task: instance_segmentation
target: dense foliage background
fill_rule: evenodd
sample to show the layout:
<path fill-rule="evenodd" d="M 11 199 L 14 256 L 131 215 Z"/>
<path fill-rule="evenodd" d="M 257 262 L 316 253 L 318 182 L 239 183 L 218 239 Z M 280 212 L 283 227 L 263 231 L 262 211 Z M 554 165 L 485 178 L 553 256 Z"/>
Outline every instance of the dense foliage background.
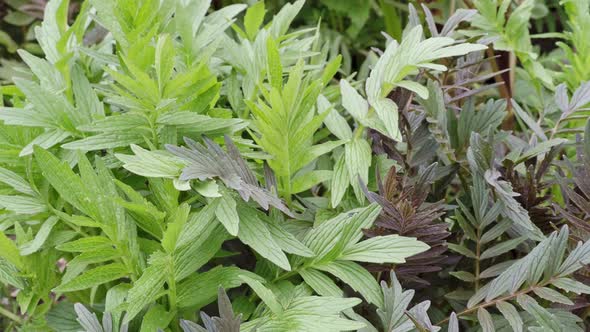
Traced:
<path fill-rule="evenodd" d="M 590 0 L 455 0 L 404 3 L 391 0 L 252 1 L 212 0 L 4 0 L 0 8 L 0 331 L 222 331 L 588 331 L 590 320 L 590 82 Z"/>

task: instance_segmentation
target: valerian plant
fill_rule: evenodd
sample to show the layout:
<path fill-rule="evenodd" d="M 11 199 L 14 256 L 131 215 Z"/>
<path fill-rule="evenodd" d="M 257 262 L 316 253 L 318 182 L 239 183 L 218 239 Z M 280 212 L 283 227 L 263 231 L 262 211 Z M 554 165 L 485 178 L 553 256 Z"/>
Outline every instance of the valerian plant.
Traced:
<path fill-rule="evenodd" d="M 587 116 L 590 91 L 584 59 L 588 5 L 585 1 L 564 2 L 569 25 L 560 46 L 563 74 L 544 67 L 545 55 L 535 47 L 528 27 L 535 3 L 479 0 L 441 14 L 423 5 L 420 13 L 410 4 L 404 31 L 400 22 L 387 23 L 394 33 L 383 37 L 362 64 L 337 51 L 346 49 L 317 21 L 311 26 L 301 25 L 297 15 L 308 10 L 303 0 L 278 6 L 257 2 L 249 5 L 197 0 L 82 0 L 74 13 L 68 0 L 49 0 L 34 35 L 42 52 L 17 51 L 26 66 L 1 89 L 0 139 L 0 327 L 6 331 L 395 331 L 582 331 L 588 322 L 590 245 L 590 123 Z M 367 21 L 349 13 L 354 22 L 347 34 L 357 35 Z M 497 52 L 507 52 L 511 65 L 502 69 Z M 515 90 L 528 89 L 535 100 Z M 400 15 L 385 11 L 387 20 Z"/>

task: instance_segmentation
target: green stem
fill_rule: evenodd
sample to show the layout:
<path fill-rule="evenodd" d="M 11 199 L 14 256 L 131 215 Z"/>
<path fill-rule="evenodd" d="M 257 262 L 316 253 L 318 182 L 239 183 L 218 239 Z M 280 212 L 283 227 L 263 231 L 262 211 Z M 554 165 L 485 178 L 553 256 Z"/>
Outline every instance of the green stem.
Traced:
<path fill-rule="evenodd" d="M 290 176 L 284 176 L 280 178 L 283 185 L 283 195 L 285 199 L 288 206 L 290 206 L 292 202 L 291 197 L 291 192 L 292 190 L 291 185 L 291 181 Z"/>
<path fill-rule="evenodd" d="M 22 318 L 8 310 L 3 307 L 0 307 L 0 315 L 2 315 L 6 317 L 19 324 L 22 324 Z"/>
<path fill-rule="evenodd" d="M 362 124 L 359 124 L 359 127 L 357 127 L 354 133 L 353 140 L 355 140 L 361 137 L 361 136 L 364 132 L 365 128 Z"/>

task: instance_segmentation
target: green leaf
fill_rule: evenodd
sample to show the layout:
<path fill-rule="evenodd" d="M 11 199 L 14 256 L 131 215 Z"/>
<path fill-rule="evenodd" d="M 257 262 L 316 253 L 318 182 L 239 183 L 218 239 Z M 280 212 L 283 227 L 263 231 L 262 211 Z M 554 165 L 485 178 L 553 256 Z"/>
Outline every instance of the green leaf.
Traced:
<path fill-rule="evenodd" d="M 104 107 L 90 83 L 84 72 L 80 66 L 75 66 L 72 72 L 72 87 L 75 97 L 77 109 L 81 112 L 86 113 L 88 121 L 92 119 L 104 117 Z"/>
<path fill-rule="evenodd" d="M 15 173 L 7 169 L 0 167 L 0 181 L 8 185 L 18 192 L 28 195 L 35 195 L 35 193 L 30 186 L 22 177 Z"/>
<path fill-rule="evenodd" d="M 464 271 L 452 271 L 454 272 L 449 272 L 449 274 L 459 279 L 460 280 L 467 282 L 473 282 L 475 281 L 475 277 L 472 273 Z"/>
<path fill-rule="evenodd" d="M 128 292 L 131 287 L 131 285 L 127 283 L 121 283 L 112 287 L 106 292 L 105 305 L 105 311 L 112 314 L 113 322 L 113 326 L 119 326 L 119 324 L 122 314 L 118 309 L 122 305 L 123 305 L 128 294 Z"/>
<path fill-rule="evenodd" d="M 328 63 L 326 65 L 322 74 L 321 79 L 321 80 L 324 85 L 329 85 L 330 81 L 338 71 L 341 65 L 342 61 L 342 55 L 340 54 L 333 59 Z"/>
<path fill-rule="evenodd" d="M 213 219 L 214 221 L 202 226 L 200 235 L 194 241 L 182 246 L 177 246 L 174 253 L 175 280 L 179 282 L 209 262 L 221 248 L 224 241 L 228 239 L 228 234 L 225 229 L 217 220 Z"/>
<path fill-rule="evenodd" d="M 414 81 L 405 81 L 405 80 L 397 83 L 396 85 L 404 88 L 408 90 L 417 94 L 420 98 L 424 99 L 428 99 L 429 93 L 428 89 L 424 86 Z"/>
<path fill-rule="evenodd" d="M 155 53 L 155 67 L 159 88 L 160 94 L 164 89 L 165 85 L 171 77 L 174 70 L 175 53 L 175 49 L 172 38 L 168 34 L 164 34 L 159 36 L 156 46 Z"/>
<path fill-rule="evenodd" d="M 520 244 L 527 239 L 524 237 L 520 237 L 518 238 L 512 239 L 505 241 L 490 248 L 485 250 L 480 256 L 480 259 L 486 259 L 498 256 L 514 249 Z"/>
<path fill-rule="evenodd" d="M 305 191 L 322 182 L 329 180 L 332 176 L 332 171 L 326 170 L 315 170 L 310 172 L 302 174 L 297 176 L 292 179 L 292 184 L 291 193 L 294 194 L 299 193 Z"/>
<path fill-rule="evenodd" d="M 359 94 L 357 90 L 352 87 L 349 82 L 343 79 L 340 82 L 340 90 L 342 97 L 342 106 L 358 121 L 362 122 L 362 120 L 366 118 L 369 110 L 369 106 L 366 100 Z"/>
<path fill-rule="evenodd" d="M 266 225 L 255 213 L 248 209 L 240 212 L 241 221 L 238 236 L 242 241 L 253 249 L 263 257 L 269 260 L 280 267 L 285 270 L 290 271 L 291 267 L 286 256 L 273 238 L 271 233 Z"/>
<path fill-rule="evenodd" d="M 329 130 L 337 137 L 342 140 L 347 140 L 352 138 L 352 131 L 346 120 L 332 105 L 328 99 L 324 96 L 320 95 L 317 101 L 318 113 L 321 114 L 328 111 L 328 115 L 324 118 L 324 123 Z"/>
<path fill-rule="evenodd" d="M 244 128 L 248 125 L 248 122 L 241 119 L 228 119 L 216 118 L 190 111 L 183 111 L 181 112 L 171 112 L 165 113 L 158 117 L 157 123 L 163 125 L 173 126 L 185 132 L 193 134 L 215 135 L 224 134 L 230 134 Z"/>
<path fill-rule="evenodd" d="M 381 211 L 379 204 L 373 203 L 367 207 L 346 212 L 324 222 L 317 227 L 308 232 L 305 237 L 303 243 L 311 249 L 316 255 L 314 261 L 318 262 L 335 260 L 348 247 L 354 246 L 363 236 L 362 229 L 369 228 L 373 223 Z"/>
<path fill-rule="evenodd" d="M 266 224 L 272 236 L 274 241 L 278 244 L 280 248 L 286 252 L 305 257 L 314 257 L 314 252 L 312 251 L 295 237 L 296 236 L 292 234 L 283 227 L 282 227 L 280 223 L 271 219 L 270 217 L 266 219 L 267 224 Z"/>
<path fill-rule="evenodd" d="M 519 195 L 513 192 L 512 185 L 508 182 L 500 179 L 500 174 L 497 170 L 494 169 L 485 171 L 485 178 L 488 184 L 494 188 L 499 200 L 503 205 L 502 213 L 509 219 L 513 221 L 514 226 L 521 236 L 526 236 L 532 239 L 541 240 L 545 237 L 540 230 L 531 220 L 528 212 L 514 197 Z"/>
<path fill-rule="evenodd" d="M 264 1 L 258 1 L 253 5 L 248 8 L 244 17 L 244 24 L 245 30 L 248 36 L 252 40 L 254 40 L 260 26 L 263 22 L 266 11 Z"/>
<path fill-rule="evenodd" d="M 338 158 L 334 167 L 334 171 L 332 173 L 332 177 L 330 185 L 331 201 L 331 206 L 334 208 L 338 206 L 342 199 L 345 194 L 350 182 L 349 178 L 348 169 L 346 162 L 345 154 L 341 154 Z"/>
<path fill-rule="evenodd" d="M 26 256 L 39 251 L 44 244 L 47 240 L 50 234 L 52 229 L 55 225 L 59 219 L 53 216 L 44 221 L 44 222 L 32 241 L 23 244 L 19 246 L 21 256 Z"/>
<path fill-rule="evenodd" d="M 34 110 L 14 108 L 0 107 L 0 120 L 3 120 L 5 125 L 12 125 L 32 127 L 39 127 L 52 128 L 56 127 L 54 121 L 48 115 L 44 115 L 40 114 Z"/>
<path fill-rule="evenodd" d="M 260 298 L 274 314 L 278 314 L 282 313 L 284 309 L 277 299 L 273 292 L 264 286 L 263 284 L 256 280 L 244 275 L 241 275 L 240 278 L 242 281 L 248 284 Z"/>
<path fill-rule="evenodd" d="M 335 283 L 335 282 L 323 273 L 319 271 L 312 268 L 307 268 L 299 271 L 299 273 L 307 285 L 308 284 L 317 294 L 325 296 L 343 297 L 343 292 Z"/>
<path fill-rule="evenodd" d="M 559 278 L 552 282 L 552 286 L 553 285 L 564 290 L 568 292 L 572 292 L 579 295 L 582 294 L 590 294 L 590 286 L 584 284 L 578 281 L 568 278 Z"/>
<path fill-rule="evenodd" d="M 364 194 L 360 186 L 359 179 L 364 183 L 368 183 L 369 173 L 369 169 L 371 165 L 372 156 L 371 155 L 371 148 L 369 144 L 366 140 L 359 138 L 355 138 L 345 146 L 346 165 L 348 169 L 349 180 L 353 187 L 357 198 L 361 202 L 364 198 Z"/>
<path fill-rule="evenodd" d="M 559 138 L 555 138 L 550 140 L 541 142 L 529 149 L 520 156 L 515 162 L 516 165 L 530 159 L 531 158 L 539 155 L 540 154 L 546 153 L 553 147 L 568 142 L 568 140 Z"/>
<path fill-rule="evenodd" d="M 342 254 L 339 259 L 383 264 L 384 263 L 405 263 L 405 258 L 409 257 L 428 250 L 429 246 L 422 242 L 418 241 L 414 238 L 404 237 L 396 235 L 389 235 L 385 236 L 377 236 L 358 243 L 346 249 Z"/>
<path fill-rule="evenodd" d="M 34 82 L 18 78 L 13 80 L 20 90 L 27 96 L 27 100 L 34 106 L 34 110 L 38 117 L 51 124 L 49 127 L 61 128 L 66 131 L 72 132 L 76 132 L 74 123 L 79 124 L 84 123 L 80 116 L 62 95 L 57 95 Z"/>
<path fill-rule="evenodd" d="M 80 178 L 74 173 L 66 162 L 61 161 L 49 152 L 39 147 L 34 147 L 34 153 L 37 163 L 42 171 L 44 177 L 55 189 L 63 199 L 74 206 L 74 207 L 88 215 L 92 215 L 93 208 L 90 203 L 92 200 L 88 195 Z"/>
<path fill-rule="evenodd" d="M 277 89 L 281 89 L 283 84 L 282 71 L 283 71 L 281 61 L 278 47 L 274 39 L 268 38 L 266 45 L 267 57 L 267 70 L 270 83 L 273 88 Z"/>
<path fill-rule="evenodd" d="M 49 129 L 42 134 L 38 136 L 23 148 L 19 153 L 19 157 L 27 156 L 33 153 L 33 147 L 38 146 L 44 149 L 48 149 L 60 143 L 71 136 L 71 134 L 60 129 Z"/>
<path fill-rule="evenodd" d="M 537 323 L 543 328 L 549 331 L 563 331 L 562 327 L 555 315 L 551 313 L 547 310 L 539 305 L 534 299 L 529 296 L 523 294 L 517 297 L 517 301 L 522 308 L 526 311 L 533 316 Z"/>
<path fill-rule="evenodd" d="M 478 320 L 483 332 L 494 332 L 495 330 L 493 321 L 492 317 L 489 313 L 488 311 L 483 308 L 480 307 L 477 312 L 477 316 Z"/>
<path fill-rule="evenodd" d="M 362 295 L 368 302 L 374 304 L 379 307 L 382 307 L 383 303 L 383 299 L 381 295 L 381 289 L 371 274 L 366 269 L 355 263 L 350 261 L 336 261 L 328 264 L 315 266 L 318 269 L 329 273 L 340 279 Z"/>
<path fill-rule="evenodd" d="M 124 323 L 128 323 L 147 305 L 162 295 L 162 288 L 166 279 L 170 276 L 171 272 L 168 268 L 168 258 L 159 252 L 157 252 L 150 257 L 150 264 L 143 272 L 140 278 L 134 283 L 132 288 L 129 290 L 126 302 L 127 304 L 126 310 L 127 312 L 124 319 Z"/>
<path fill-rule="evenodd" d="M 193 274 L 181 283 L 178 286 L 177 294 L 178 306 L 182 308 L 189 307 L 202 307 L 217 300 L 218 288 L 222 287 L 227 290 L 241 286 L 244 282 L 241 276 L 246 276 L 264 283 L 264 279 L 253 273 L 234 267 L 229 267 L 217 266 L 207 272 Z"/>
<path fill-rule="evenodd" d="M 16 267 L 20 269 L 24 267 L 24 263 L 20 255 L 19 251 L 14 242 L 7 237 L 3 231 L 0 231 L 0 256 L 16 266 Z"/>
<path fill-rule="evenodd" d="M 236 203 L 229 193 L 225 193 L 220 197 L 216 199 L 218 202 L 215 214 L 217 218 L 224 226 L 230 235 L 234 236 L 238 236 L 239 224 L 240 219 L 236 207 Z"/>
<path fill-rule="evenodd" d="M 140 332 L 150 332 L 155 331 L 162 330 L 166 329 L 174 317 L 174 313 L 166 311 L 165 307 L 161 305 L 156 305 L 151 307 L 143 317 Z"/>
<path fill-rule="evenodd" d="M 475 253 L 472 252 L 472 251 L 465 247 L 464 246 L 450 243 L 449 242 L 448 247 L 451 250 L 467 257 L 475 259 L 476 257 Z"/>
<path fill-rule="evenodd" d="M 108 248 L 113 246 L 113 242 L 109 239 L 105 237 L 101 236 L 91 236 L 87 237 L 81 238 L 80 239 L 62 244 L 57 246 L 56 249 L 63 251 L 70 252 L 83 252 L 95 250 L 99 250 L 102 248 Z"/>
<path fill-rule="evenodd" d="M 0 207 L 13 212 L 17 214 L 35 214 L 47 211 L 47 205 L 38 198 L 28 196 L 6 195 L 0 195 Z"/>
<path fill-rule="evenodd" d="M 137 144 L 141 143 L 145 140 L 144 136 L 141 132 L 129 131 L 125 132 L 105 133 L 92 136 L 76 141 L 64 144 L 61 148 L 72 150 L 93 151 L 128 146 L 132 144 Z"/>
<path fill-rule="evenodd" d="M 128 270 L 122 263 L 113 263 L 112 264 L 104 265 L 88 270 L 81 275 L 55 288 L 53 291 L 62 293 L 82 290 L 100 285 L 112 281 L 119 279 L 128 275 Z"/>
<path fill-rule="evenodd" d="M 85 306 L 80 303 L 75 303 L 74 308 L 77 318 L 77 320 L 81 326 L 85 331 L 99 331 L 103 330 L 100 322 L 97 317 L 96 313 L 89 311 Z M 108 315 L 107 318 L 108 320 Z"/>
<path fill-rule="evenodd" d="M 268 329 L 275 330 L 285 326 L 296 326 L 295 330 L 304 331 L 326 331 L 330 330 L 339 331 L 344 331 L 357 330 L 366 327 L 364 323 L 343 318 L 340 313 L 347 310 L 361 302 L 360 299 L 352 298 L 306 296 L 294 299 L 287 310 L 283 313 L 279 319 L 271 322 L 270 326 L 264 326 Z"/>
<path fill-rule="evenodd" d="M 175 209 L 167 219 L 167 225 L 161 242 L 162 246 L 167 253 L 172 253 L 176 245 L 178 238 L 183 227 L 187 222 L 190 211 L 190 207 L 187 203 L 182 203 L 179 207 Z"/>
<path fill-rule="evenodd" d="M 514 307 L 514 306 L 507 302 L 503 301 L 499 301 L 496 306 L 500 312 L 509 323 L 512 328 L 515 332 L 523 332 L 523 322 L 518 312 Z"/>
<path fill-rule="evenodd" d="M 65 301 L 60 301 L 55 305 L 46 313 L 45 318 L 47 322 L 48 327 L 55 331 L 70 332 L 78 332 L 82 328 L 77 320 L 77 316 L 73 304 L 69 302 L 64 300 Z"/>
<path fill-rule="evenodd" d="M 24 279 L 21 277 L 19 272 L 16 266 L 8 261 L 0 257 L 0 282 L 4 284 L 8 284 L 22 290 L 26 288 L 27 286 Z"/>
<path fill-rule="evenodd" d="M 572 305 L 574 304 L 570 299 L 558 292 L 550 288 L 544 287 L 540 287 L 542 288 L 534 288 L 533 290 L 535 294 L 539 296 L 539 297 L 549 301 L 563 304 L 568 305 Z"/>
<path fill-rule="evenodd" d="M 547 141 L 547 137 L 544 132 L 540 125 L 524 110 L 520 107 L 516 101 L 511 100 L 511 104 L 514 110 L 516 115 L 521 118 L 524 123 L 543 141 Z"/>
<path fill-rule="evenodd" d="M 118 159 L 124 163 L 123 167 L 133 173 L 147 177 L 155 177 L 174 178 L 180 175 L 182 168 L 186 166 L 186 163 L 182 160 L 165 151 L 148 151 L 134 144 L 131 144 L 131 149 L 134 153 L 134 155 L 115 154 Z"/>

